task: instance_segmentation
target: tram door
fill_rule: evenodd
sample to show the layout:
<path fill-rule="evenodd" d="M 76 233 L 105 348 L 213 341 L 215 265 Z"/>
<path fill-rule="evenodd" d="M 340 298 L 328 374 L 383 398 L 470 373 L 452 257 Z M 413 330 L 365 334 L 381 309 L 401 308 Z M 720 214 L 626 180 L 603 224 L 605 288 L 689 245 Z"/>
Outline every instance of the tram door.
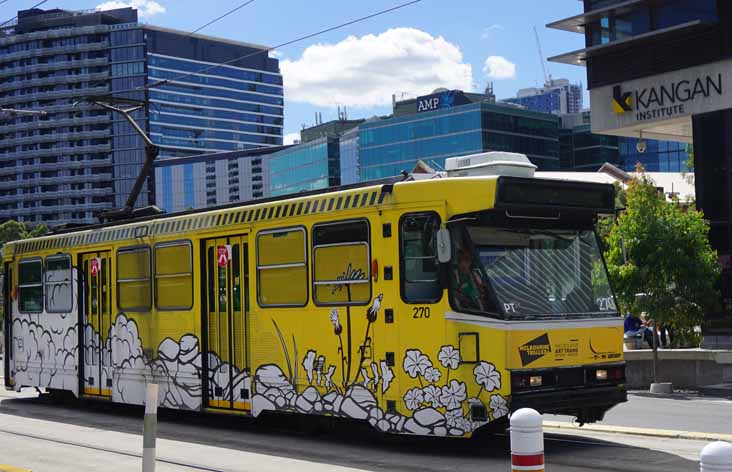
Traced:
<path fill-rule="evenodd" d="M 83 280 L 84 286 L 83 322 L 84 326 L 83 334 L 84 356 L 83 376 L 84 382 L 84 394 L 98 397 L 111 398 L 112 393 L 111 354 L 107 346 L 109 331 L 112 324 L 112 260 L 110 251 L 103 251 L 82 255 Z"/>
<path fill-rule="evenodd" d="M 205 312 L 207 332 L 208 370 L 208 407 L 250 411 L 250 389 L 247 336 L 249 301 L 248 245 L 246 236 L 234 236 L 209 240 L 205 244 L 206 257 L 205 270 L 205 278 L 207 286 L 207 305 Z"/>

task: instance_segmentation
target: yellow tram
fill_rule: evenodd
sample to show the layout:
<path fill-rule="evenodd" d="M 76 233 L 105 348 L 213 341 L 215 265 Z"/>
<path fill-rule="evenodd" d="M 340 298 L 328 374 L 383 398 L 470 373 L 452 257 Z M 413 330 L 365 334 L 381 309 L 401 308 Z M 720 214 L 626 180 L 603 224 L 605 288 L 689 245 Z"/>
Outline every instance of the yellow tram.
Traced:
<path fill-rule="evenodd" d="M 80 397 L 142 405 L 147 382 L 160 384 L 160 405 L 165 408 L 227 412 L 255 416 L 271 411 L 360 419 L 387 433 L 469 437 L 476 429 L 505 419 L 511 410 L 528 405 L 540 411 L 573 414 L 585 423 L 601 419 L 605 411 L 625 399 L 622 326 L 593 228 L 596 213 L 613 212 L 613 186 L 529 178 L 494 176 L 372 183 L 200 211 L 161 215 L 79 229 L 6 244 L 3 251 L 5 282 L 5 388 L 39 387 Z"/>

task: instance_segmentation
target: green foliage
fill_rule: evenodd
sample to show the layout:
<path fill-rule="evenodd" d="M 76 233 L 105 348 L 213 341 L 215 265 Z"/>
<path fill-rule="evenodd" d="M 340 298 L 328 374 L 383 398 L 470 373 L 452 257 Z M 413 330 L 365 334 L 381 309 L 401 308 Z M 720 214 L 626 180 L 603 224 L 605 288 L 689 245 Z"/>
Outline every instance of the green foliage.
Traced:
<path fill-rule="evenodd" d="M 693 328 L 701 324 L 704 312 L 718 302 L 718 294 L 715 287 L 720 271 L 716 251 L 712 250 L 708 239 L 709 225 L 703 218 L 703 214 L 694 208 L 682 209 L 677 201 L 668 203 L 648 176 L 642 173 L 628 185 L 626 210 L 619 216 L 607 235 L 605 255 L 610 276 L 619 302 L 624 311 L 647 312 L 650 317 L 663 324 L 673 326 L 678 333 L 693 333 Z"/>
<path fill-rule="evenodd" d="M 0 247 L 2 247 L 5 243 L 18 240 L 43 236 L 48 232 L 48 228 L 43 224 L 35 226 L 32 230 L 29 231 L 24 224 L 14 220 L 10 220 L 0 225 Z"/>

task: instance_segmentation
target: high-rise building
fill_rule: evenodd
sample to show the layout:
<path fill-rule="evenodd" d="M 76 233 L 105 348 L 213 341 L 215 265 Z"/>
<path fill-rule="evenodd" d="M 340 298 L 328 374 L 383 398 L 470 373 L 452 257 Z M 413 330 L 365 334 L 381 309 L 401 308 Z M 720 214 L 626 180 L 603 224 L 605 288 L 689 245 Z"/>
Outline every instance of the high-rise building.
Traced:
<path fill-rule="evenodd" d="M 190 156 L 166 158 L 155 163 L 155 188 L 157 205 L 166 212 L 172 212 L 195 209 L 263 198 L 270 196 L 269 167 L 269 155 L 274 151 L 285 148 L 281 146 L 273 148 L 262 148 L 250 150 L 223 152 Z"/>
<path fill-rule="evenodd" d="M 7 115 L 0 117 L 0 221 L 14 218 L 32 224 L 91 223 L 98 212 L 124 205 L 145 158 L 142 140 L 122 118 L 85 101 L 90 96 L 137 99 L 146 104 L 132 115 L 160 148 L 159 160 L 211 152 L 241 150 L 281 145 L 283 117 L 282 79 L 277 60 L 269 57 L 264 47 L 167 29 L 138 23 L 136 9 L 125 8 L 107 11 L 26 10 L 18 12 L 17 21 L 0 28 L 0 108 L 41 111 L 46 115 Z M 155 189 L 150 178 L 137 201 L 138 206 L 154 203 Z"/>
<path fill-rule="evenodd" d="M 531 110 L 558 115 L 570 113 L 579 113 L 583 107 L 583 92 L 581 84 L 572 84 L 566 79 L 549 79 L 542 88 L 537 87 L 525 88 L 518 91 L 517 97 L 503 100 L 505 102 L 517 104 Z"/>
<path fill-rule="evenodd" d="M 270 196 L 277 196 L 304 191 L 321 189 L 341 185 L 340 153 L 338 136 L 327 135 L 307 142 L 292 146 L 268 155 L 270 178 Z"/>

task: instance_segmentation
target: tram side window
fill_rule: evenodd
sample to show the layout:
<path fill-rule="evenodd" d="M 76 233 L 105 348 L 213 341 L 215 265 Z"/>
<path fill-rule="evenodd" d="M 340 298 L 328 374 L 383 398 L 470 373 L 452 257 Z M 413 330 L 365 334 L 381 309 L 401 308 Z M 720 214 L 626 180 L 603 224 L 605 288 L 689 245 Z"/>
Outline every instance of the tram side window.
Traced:
<path fill-rule="evenodd" d="M 19 310 L 22 313 L 41 313 L 43 310 L 43 279 L 42 275 L 43 269 L 42 260 L 39 258 L 35 259 L 20 260 L 18 270 L 18 288 Z"/>
<path fill-rule="evenodd" d="M 189 241 L 174 242 L 157 244 L 154 249 L 155 267 L 155 290 L 156 308 L 162 310 L 187 310 L 192 308 L 193 300 L 192 253 L 192 247 Z"/>
<path fill-rule="evenodd" d="M 317 305 L 329 305 L 368 304 L 371 298 L 369 226 L 367 221 L 361 220 L 315 225 L 313 229 L 313 284 L 314 300 Z"/>
<path fill-rule="evenodd" d="M 303 306 L 307 304 L 308 295 L 306 234 L 304 228 L 291 228 L 259 232 L 257 239 L 257 263 L 258 299 L 259 305 L 263 307 L 282 306 Z"/>
<path fill-rule="evenodd" d="M 117 253 L 117 284 L 118 304 L 119 310 L 136 311 L 149 311 L 151 307 L 151 278 L 150 249 L 147 245 L 120 249 Z"/>
<path fill-rule="evenodd" d="M 439 276 L 439 266 L 436 249 L 436 234 L 440 226 L 440 220 L 437 214 L 430 213 L 405 214 L 400 221 L 401 289 L 402 299 L 408 303 L 433 303 L 440 300 L 442 295 L 442 289 Z"/>
<path fill-rule="evenodd" d="M 71 257 L 67 254 L 63 255 L 51 256 L 46 258 L 45 284 L 45 300 L 47 313 L 67 313 L 72 310 L 73 296 L 71 264 Z"/>

